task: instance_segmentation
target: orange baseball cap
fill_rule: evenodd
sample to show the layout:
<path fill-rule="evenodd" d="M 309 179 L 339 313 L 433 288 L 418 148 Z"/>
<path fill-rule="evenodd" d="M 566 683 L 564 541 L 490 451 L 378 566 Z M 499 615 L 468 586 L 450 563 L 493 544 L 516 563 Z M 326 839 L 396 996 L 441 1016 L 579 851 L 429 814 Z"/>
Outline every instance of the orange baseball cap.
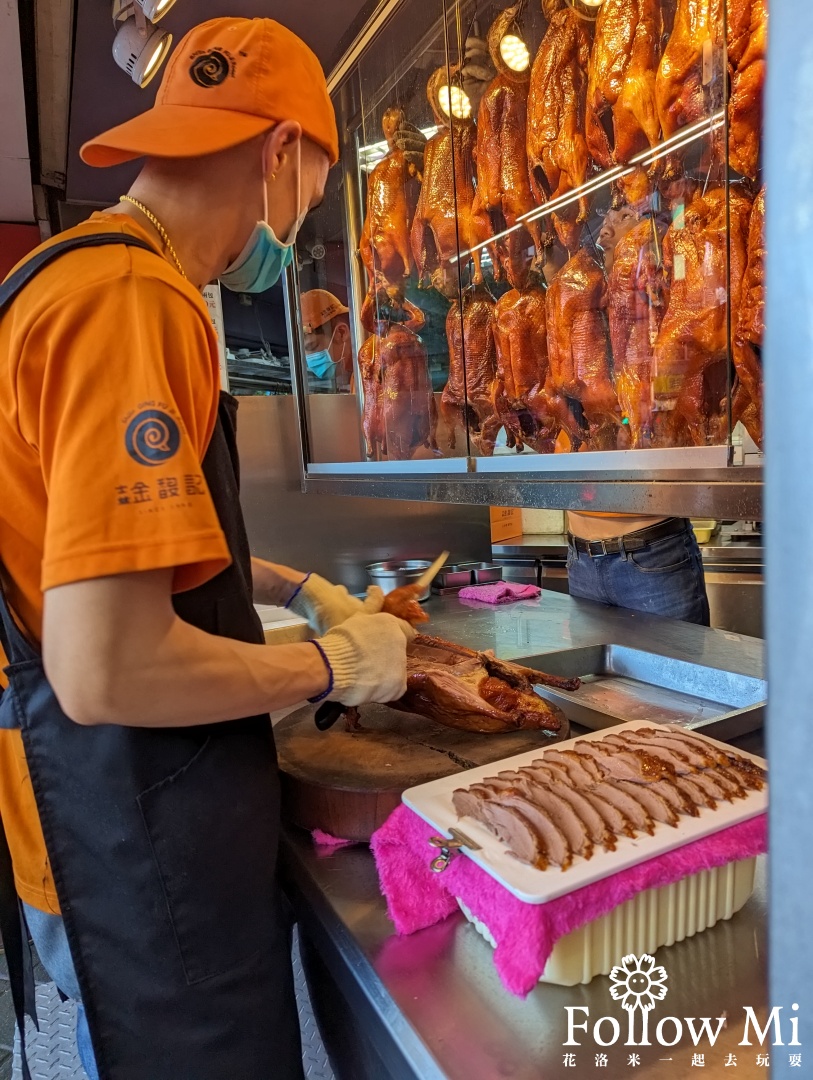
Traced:
<path fill-rule="evenodd" d="M 349 309 L 331 292 L 321 289 L 313 289 L 302 294 L 300 302 L 304 333 L 313 333 L 320 327 L 340 314 L 347 314 Z"/>
<path fill-rule="evenodd" d="M 197 157 L 228 149 L 272 129 L 281 120 L 299 121 L 304 134 L 328 153 L 332 165 L 338 160 L 338 136 L 334 110 L 327 91 L 325 76 L 317 57 L 302 40 L 281 24 L 268 18 L 215 18 L 192 29 L 179 43 L 169 61 L 153 108 L 83 144 L 80 154 L 88 166 L 107 167 L 143 156 L 166 157 Z"/>

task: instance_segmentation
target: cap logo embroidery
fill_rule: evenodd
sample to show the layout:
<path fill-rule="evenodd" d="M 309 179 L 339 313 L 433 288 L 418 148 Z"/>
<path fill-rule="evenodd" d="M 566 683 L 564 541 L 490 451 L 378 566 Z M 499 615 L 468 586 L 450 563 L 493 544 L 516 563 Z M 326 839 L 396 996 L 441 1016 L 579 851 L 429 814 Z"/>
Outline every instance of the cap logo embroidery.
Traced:
<path fill-rule="evenodd" d="M 195 84 L 203 88 L 213 88 L 223 83 L 232 72 L 233 64 L 232 58 L 222 51 L 215 49 L 208 52 L 197 54 L 194 58 L 189 70 L 190 77 Z"/>

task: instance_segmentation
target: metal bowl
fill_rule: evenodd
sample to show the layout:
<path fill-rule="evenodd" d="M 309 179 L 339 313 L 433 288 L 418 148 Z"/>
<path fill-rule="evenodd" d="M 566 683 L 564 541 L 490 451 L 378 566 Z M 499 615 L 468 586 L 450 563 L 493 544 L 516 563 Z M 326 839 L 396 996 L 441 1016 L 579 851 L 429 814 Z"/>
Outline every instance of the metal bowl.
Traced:
<path fill-rule="evenodd" d="M 399 587 L 415 583 L 432 564 L 429 560 L 391 560 L 373 563 L 365 567 L 372 583 L 381 587 L 385 595 Z M 430 596 L 431 585 L 430 584 L 418 598 L 422 602 Z"/>

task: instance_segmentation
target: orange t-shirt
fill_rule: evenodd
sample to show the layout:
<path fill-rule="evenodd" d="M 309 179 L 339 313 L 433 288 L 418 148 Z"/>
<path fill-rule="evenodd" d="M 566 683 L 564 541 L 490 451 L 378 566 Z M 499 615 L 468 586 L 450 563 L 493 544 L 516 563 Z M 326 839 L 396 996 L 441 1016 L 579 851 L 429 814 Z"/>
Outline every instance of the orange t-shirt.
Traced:
<path fill-rule="evenodd" d="M 18 619 L 34 639 L 41 640 L 44 590 L 61 585 L 115 574 L 175 567 L 174 589 L 179 592 L 205 582 L 230 564 L 228 548 L 200 466 L 216 420 L 219 385 L 217 342 L 203 298 L 160 254 L 116 245 L 68 252 L 49 265 L 17 296 L 0 321 L 0 550 L 8 599 Z M 0 811 L 9 841 L 19 897 L 46 912 L 59 910 L 19 732 L 0 730 Z M 52 240 L 102 231 L 126 232 L 152 243 L 148 234 L 126 216 L 103 213 Z"/>

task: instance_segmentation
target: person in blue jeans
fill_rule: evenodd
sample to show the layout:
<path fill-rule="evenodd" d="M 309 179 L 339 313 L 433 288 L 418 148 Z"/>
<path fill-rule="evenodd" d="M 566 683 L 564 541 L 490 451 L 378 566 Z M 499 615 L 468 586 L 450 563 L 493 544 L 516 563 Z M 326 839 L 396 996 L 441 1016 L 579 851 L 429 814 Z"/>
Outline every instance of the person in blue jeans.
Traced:
<path fill-rule="evenodd" d="M 710 619 L 701 554 L 689 522 L 682 518 L 655 518 L 616 514 L 602 514 L 569 512 L 568 517 L 568 551 L 567 564 L 570 596 L 708 626 Z"/>

